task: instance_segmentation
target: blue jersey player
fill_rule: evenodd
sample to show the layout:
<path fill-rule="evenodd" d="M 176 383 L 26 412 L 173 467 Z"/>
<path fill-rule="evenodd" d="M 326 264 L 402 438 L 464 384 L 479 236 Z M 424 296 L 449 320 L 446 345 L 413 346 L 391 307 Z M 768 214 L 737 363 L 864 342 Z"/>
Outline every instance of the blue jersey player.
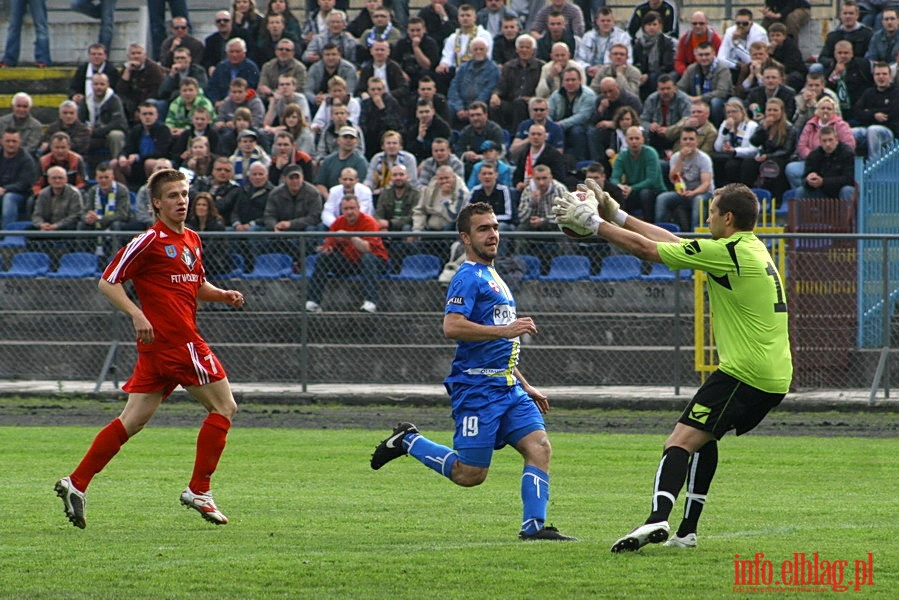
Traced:
<path fill-rule="evenodd" d="M 444 381 L 451 398 L 455 426 L 454 445 L 452 449 L 425 438 L 412 423 L 399 423 L 390 436 L 377 446 L 371 458 L 371 467 L 376 470 L 395 458 L 408 454 L 458 485 L 468 487 L 479 485 L 486 479 L 494 450 L 511 444 L 523 456 L 525 464 L 521 481 L 523 520 L 519 536 L 523 540 L 576 541 L 545 524 L 549 492 L 549 466 L 551 450 L 542 415 L 549 410 L 547 397 L 527 382 L 517 368 L 521 334 L 536 334 L 537 329 L 531 317 L 519 317 L 512 294 L 493 266 L 499 242 L 499 224 L 490 204 L 478 202 L 465 206 L 458 215 L 457 227 L 466 251 L 466 260 L 458 270 L 449 287 L 443 324 L 445 336 L 458 342 L 450 375 Z"/>

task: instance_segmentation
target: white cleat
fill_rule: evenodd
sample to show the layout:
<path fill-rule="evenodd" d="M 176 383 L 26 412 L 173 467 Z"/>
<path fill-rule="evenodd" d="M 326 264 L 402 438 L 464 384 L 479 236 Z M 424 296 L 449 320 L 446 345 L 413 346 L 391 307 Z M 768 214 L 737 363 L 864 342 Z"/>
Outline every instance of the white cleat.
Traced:
<path fill-rule="evenodd" d="M 664 545 L 668 547 L 691 548 L 697 548 L 697 537 L 695 533 L 690 533 L 682 537 L 675 535 L 666 541 Z"/>
<path fill-rule="evenodd" d="M 181 494 L 180 499 L 180 503 L 188 508 L 192 508 L 199 512 L 204 519 L 214 524 L 219 525 L 228 524 L 228 519 L 216 506 L 211 492 L 207 492 L 199 494 L 192 492 L 190 488 L 186 488 Z"/>
<path fill-rule="evenodd" d="M 611 552 L 616 553 L 636 551 L 646 545 L 651 543 L 655 544 L 665 542 L 668 538 L 670 531 L 669 525 L 667 521 L 645 524 L 634 529 L 630 533 L 616 541 L 611 548 Z"/>

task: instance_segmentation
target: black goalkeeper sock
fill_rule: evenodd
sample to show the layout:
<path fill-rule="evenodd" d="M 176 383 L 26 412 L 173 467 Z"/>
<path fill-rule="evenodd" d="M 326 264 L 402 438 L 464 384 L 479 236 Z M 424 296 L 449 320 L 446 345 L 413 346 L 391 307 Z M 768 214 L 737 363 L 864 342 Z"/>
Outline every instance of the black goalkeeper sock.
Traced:
<path fill-rule="evenodd" d="M 668 520 L 671 511 L 686 478 L 689 454 L 685 449 L 676 446 L 672 446 L 664 450 L 654 484 L 652 506 L 652 511 L 645 523 L 654 523 Z"/>
<path fill-rule="evenodd" d="M 691 533 L 696 533 L 698 522 L 704 507 L 708 492 L 718 464 L 718 453 L 717 440 L 712 440 L 693 454 L 689 467 L 687 477 L 687 491 L 685 500 L 684 517 L 676 533 L 677 537 L 683 537 Z"/>

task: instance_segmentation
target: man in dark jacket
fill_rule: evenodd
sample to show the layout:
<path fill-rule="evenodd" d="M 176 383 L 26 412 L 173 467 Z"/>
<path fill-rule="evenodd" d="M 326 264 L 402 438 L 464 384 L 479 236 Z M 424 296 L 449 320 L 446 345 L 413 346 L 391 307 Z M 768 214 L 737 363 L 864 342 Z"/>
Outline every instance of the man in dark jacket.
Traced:
<path fill-rule="evenodd" d="M 322 197 L 313 185 L 304 181 L 302 169 L 298 165 L 293 165 L 284 170 L 284 183 L 276 187 L 270 192 L 264 215 L 264 223 L 266 230 L 283 231 L 294 231 L 317 230 L 321 221 Z"/>
<path fill-rule="evenodd" d="M 889 64 L 882 62 L 876 62 L 873 67 L 874 87 L 866 89 L 855 103 L 852 112 L 854 118 L 860 126 L 853 129 L 857 147 L 867 144 L 869 160 L 879 157 L 884 145 L 890 143 L 899 133 L 899 89 L 893 84 Z"/>
<path fill-rule="evenodd" d="M 129 45 L 128 52 L 128 59 L 115 89 L 122 102 L 127 120 L 133 124 L 137 122 L 136 114 L 139 105 L 149 99 L 156 98 L 159 89 L 165 77 L 165 70 L 156 62 L 148 58 L 145 48 L 139 44 L 134 43 Z"/>
<path fill-rule="evenodd" d="M 796 196 L 800 198 L 818 197 L 833 198 L 839 198 L 843 200 L 851 200 L 855 192 L 854 183 L 854 152 L 846 143 L 840 142 L 834 128 L 825 126 L 819 132 L 820 145 L 810 152 L 806 160 L 802 186 L 798 187 Z"/>
<path fill-rule="evenodd" d="M 540 79 L 543 62 L 535 58 L 536 42 L 532 36 L 525 34 L 516 38 L 516 48 L 517 58 L 509 61 L 503 65 L 499 82 L 490 98 L 490 118 L 508 130 L 512 130 L 522 121 L 528 118 L 528 101 L 534 96 Z"/>
<path fill-rule="evenodd" d="M 108 148 L 111 156 L 115 157 L 119 155 L 124 144 L 126 130 L 128 125 L 122 102 L 110 87 L 109 77 L 102 73 L 93 75 L 92 84 L 93 95 L 85 96 L 78 104 L 78 116 L 79 120 L 91 127 L 90 149 Z"/>
<path fill-rule="evenodd" d="M 0 154 L 0 199 L 2 199 L 2 228 L 6 229 L 9 223 L 19 220 L 20 214 L 24 208 L 26 198 L 30 193 L 31 187 L 39 176 L 37 165 L 28 153 L 21 148 L 21 136 L 19 132 L 13 129 L 8 129 L 1 134 L 0 143 L 2 147 Z"/>
<path fill-rule="evenodd" d="M 114 169 L 129 183 L 137 185 L 144 181 L 153 170 L 156 159 L 171 156 L 172 136 L 169 128 L 158 120 L 158 114 L 155 104 L 148 102 L 143 102 L 138 106 L 139 122 L 128 131 L 122 154 L 111 162 Z"/>

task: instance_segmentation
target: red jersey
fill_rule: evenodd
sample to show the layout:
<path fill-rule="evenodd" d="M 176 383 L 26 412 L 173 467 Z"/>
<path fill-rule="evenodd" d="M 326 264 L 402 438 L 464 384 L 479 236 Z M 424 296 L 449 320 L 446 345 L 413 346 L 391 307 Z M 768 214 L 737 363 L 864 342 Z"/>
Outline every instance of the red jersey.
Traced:
<path fill-rule="evenodd" d="M 183 234 L 177 233 L 158 220 L 152 227 L 120 249 L 103 273 L 103 279 L 114 284 L 132 280 L 142 310 L 154 329 L 154 340 L 151 344 L 138 343 L 138 352 L 147 352 L 162 350 L 202 340 L 196 325 L 196 314 L 198 289 L 205 281 L 205 272 L 202 265 L 202 245 L 198 235 L 190 229 L 185 229 Z"/>
<path fill-rule="evenodd" d="M 376 232 L 381 230 L 376 218 L 361 212 L 355 225 L 350 225 L 343 215 L 337 218 L 328 230 L 333 231 L 343 230 L 349 232 Z M 347 237 L 327 237 L 324 243 L 325 247 L 337 248 L 346 259 L 352 263 L 360 263 L 361 255 Z M 371 248 L 371 253 L 385 261 L 388 260 L 388 253 L 382 238 L 377 236 L 366 237 L 361 238 L 369 243 Z"/>

